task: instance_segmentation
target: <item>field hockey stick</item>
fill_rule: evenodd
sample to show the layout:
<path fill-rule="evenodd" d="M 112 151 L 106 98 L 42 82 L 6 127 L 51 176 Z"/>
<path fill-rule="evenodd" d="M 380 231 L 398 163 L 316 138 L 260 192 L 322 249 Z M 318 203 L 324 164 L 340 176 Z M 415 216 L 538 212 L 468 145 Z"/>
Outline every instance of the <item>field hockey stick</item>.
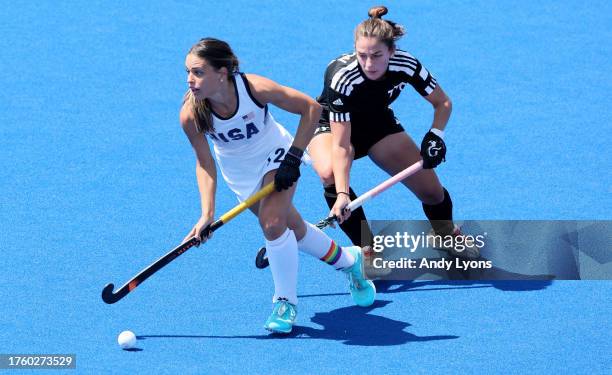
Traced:
<path fill-rule="evenodd" d="M 198 246 L 202 242 L 195 237 L 192 237 L 166 254 L 144 269 L 115 292 L 113 290 L 115 285 L 111 283 L 105 286 L 102 292 L 102 298 L 105 303 L 112 304 L 120 300 L 148 278 L 178 257 L 194 246 Z M 242 212 L 275 190 L 273 181 L 267 185 L 256 193 L 224 214 L 217 220 L 210 224 L 202 230 L 202 236 L 207 237 Z"/>
<path fill-rule="evenodd" d="M 397 183 L 409 177 L 422 169 L 423 164 L 422 159 L 386 180 L 370 190 L 358 197 L 345 208 L 349 210 L 354 210 L 362 206 L 366 202 L 388 189 Z M 256 259 L 256 267 L 261 269 L 266 268 L 269 264 L 268 260 L 265 256 L 265 247 L 262 247 L 258 252 Z M 335 221 L 337 221 L 337 217 L 334 215 L 320 221 L 316 225 L 319 229 L 323 229 Z"/>
<path fill-rule="evenodd" d="M 346 209 L 352 211 L 362 206 L 364 203 L 380 194 L 399 182 L 409 177 L 422 169 L 423 164 L 422 159 L 407 168 L 363 194 L 347 205 Z M 333 222 L 339 219 L 334 215 L 320 221 L 316 225 L 319 229 L 323 229 L 332 224 Z"/>

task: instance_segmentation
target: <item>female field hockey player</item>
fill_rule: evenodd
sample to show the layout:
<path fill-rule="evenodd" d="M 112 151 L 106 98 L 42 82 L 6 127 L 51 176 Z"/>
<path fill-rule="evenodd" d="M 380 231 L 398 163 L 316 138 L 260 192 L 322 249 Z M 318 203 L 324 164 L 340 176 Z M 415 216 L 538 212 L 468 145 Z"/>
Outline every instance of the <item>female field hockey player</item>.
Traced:
<path fill-rule="evenodd" d="M 363 245 L 361 234 L 361 221 L 366 219 L 362 208 L 351 213 L 344 209 L 356 196 L 350 187 L 349 176 L 352 161 L 367 155 L 382 169 L 392 176 L 423 158 L 423 169 L 402 182 L 422 203 L 425 214 L 437 235 L 461 235 L 459 229 L 453 224 L 451 196 L 441 184 L 433 169 L 445 160 L 446 147 L 443 138 L 452 107 L 451 101 L 429 71 L 414 57 L 407 52 L 397 49 L 395 43 L 404 33 L 403 27 L 391 21 L 381 19 L 387 12 L 387 7 L 379 6 L 369 9 L 369 18 L 358 25 L 354 33 L 355 49 L 353 53 L 340 56 L 329 64 L 325 72 L 323 92 L 317 100 L 324 107 L 315 135 L 308 148 L 315 169 L 324 184 L 324 195 L 333 215 L 338 216 L 341 227 L 354 243 Z M 424 135 L 420 150 L 395 117 L 390 105 L 408 84 L 434 107 L 432 128 Z M 456 256 L 471 258 L 479 257 L 478 249 L 474 246 L 461 251 L 450 247 L 443 249 Z M 363 238 L 371 237 L 371 233 L 366 233 Z"/>
<path fill-rule="evenodd" d="M 196 174 L 200 195 L 202 215 L 185 239 L 196 237 L 202 241 L 202 230 L 213 221 L 215 210 L 215 196 L 217 176 L 215 163 L 207 139 L 212 141 L 215 155 L 224 180 L 242 202 L 265 185 L 274 181 L 275 191 L 261 200 L 252 210 L 258 217 L 265 240 L 269 262 L 274 282 L 273 311 L 263 327 L 273 332 L 290 333 L 296 317 L 298 250 L 308 253 L 345 272 L 349 278 L 351 295 L 356 304 L 367 307 L 374 302 L 376 291 L 373 283 L 362 276 L 362 253 L 359 247 L 340 247 L 319 229 L 303 220 L 292 203 L 304 148 L 308 145 L 321 112 L 320 104 L 304 94 L 258 75 L 240 73 L 238 60 L 227 42 L 212 38 L 203 38 L 190 49 L 185 60 L 189 90 L 185 94 L 179 120 L 196 154 Z M 276 121 L 268 109 L 268 103 L 301 116 L 295 139 Z"/>

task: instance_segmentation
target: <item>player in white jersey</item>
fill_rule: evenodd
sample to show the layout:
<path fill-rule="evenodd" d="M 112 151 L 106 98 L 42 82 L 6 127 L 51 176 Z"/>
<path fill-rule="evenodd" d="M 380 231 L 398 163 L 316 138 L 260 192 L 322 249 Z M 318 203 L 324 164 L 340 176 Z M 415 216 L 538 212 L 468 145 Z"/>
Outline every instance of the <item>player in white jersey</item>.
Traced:
<path fill-rule="evenodd" d="M 192 47 L 186 57 L 187 82 L 189 86 L 180 114 L 180 122 L 196 154 L 196 174 L 201 200 L 202 215 L 186 238 L 196 237 L 202 241 L 202 230 L 213 221 L 215 210 L 216 168 L 206 137 L 213 141 L 215 155 L 224 179 L 239 199 L 243 200 L 264 185 L 273 181 L 277 190 L 261 200 L 252 210 L 257 215 L 266 241 L 267 253 L 274 282 L 273 312 L 265 323 L 265 328 L 275 333 L 290 333 L 298 311 L 296 294 L 298 250 L 308 253 L 346 273 L 349 278 L 351 295 L 356 304 L 369 307 L 374 301 L 376 292 L 373 282 L 364 279 L 362 272 L 362 250 L 358 247 L 340 247 L 319 229 L 303 220 L 293 205 L 292 200 L 300 173 L 299 168 L 304 149 L 308 145 L 321 112 L 321 107 L 316 101 L 300 92 L 257 75 L 239 73 L 238 60 L 227 43 L 213 38 L 203 38 Z M 268 103 L 301 116 L 295 140 L 268 112 Z"/>
<path fill-rule="evenodd" d="M 274 119 L 267 106 L 259 103 L 251 94 L 245 74 L 241 73 L 236 73 L 229 78 L 233 81 L 238 100 L 236 112 L 229 117 L 225 118 L 211 109 L 214 121 L 214 132 L 207 133 L 214 145 L 214 151 L 224 180 L 242 202 L 260 188 L 264 175 L 270 171 L 276 169 L 293 142 L 293 137 Z"/>

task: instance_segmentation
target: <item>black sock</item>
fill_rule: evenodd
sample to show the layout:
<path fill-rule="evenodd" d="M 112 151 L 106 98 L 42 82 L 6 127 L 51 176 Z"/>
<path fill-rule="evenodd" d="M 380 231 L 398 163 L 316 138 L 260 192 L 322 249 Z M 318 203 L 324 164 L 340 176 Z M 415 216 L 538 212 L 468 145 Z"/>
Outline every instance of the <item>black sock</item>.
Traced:
<path fill-rule="evenodd" d="M 365 213 L 363 209 L 361 207 L 351 212 L 350 218 L 340 225 L 341 230 L 348 236 L 353 244 L 361 247 L 372 244 L 372 234 L 366 220 Z M 330 185 L 332 186 L 325 187 L 324 196 L 329 208 L 331 209 L 335 203 L 337 197 L 336 194 L 335 185 Z M 352 188 L 349 188 L 349 196 L 351 200 L 355 200 L 357 197 Z M 362 221 L 365 221 L 363 228 L 364 230 L 362 234 Z"/>
<path fill-rule="evenodd" d="M 440 203 L 433 205 L 422 204 L 425 214 L 430 221 L 433 229 L 438 234 L 444 235 L 453 233 L 454 228 L 452 210 L 453 210 L 452 201 L 447 189 L 443 188 L 444 192 L 444 200 Z"/>

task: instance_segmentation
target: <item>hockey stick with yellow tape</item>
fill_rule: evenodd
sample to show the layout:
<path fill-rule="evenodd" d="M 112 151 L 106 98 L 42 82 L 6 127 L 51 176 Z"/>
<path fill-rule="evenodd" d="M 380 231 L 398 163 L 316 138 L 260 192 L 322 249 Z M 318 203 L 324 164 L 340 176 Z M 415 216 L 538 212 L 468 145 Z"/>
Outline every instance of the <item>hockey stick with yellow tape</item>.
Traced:
<path fill-rule="evenodd" d="M 200 242 L 197 238 L 193 237 L 166 254 L 144 269 L 121 287 L 114 293 L 114 284 L 111 283 L 105 286 L 102 292 L 102 298 L 105 303 L 112 304 L 120 300 L 148 278 L 168 264 L 191 248 L 200 244 Z M 247 199 L 233 208 L 202 230 L 202 236 L 207 237 L 239 214 L 265 197 L 274 191 L 274 182 L 267 185 Z"/>

